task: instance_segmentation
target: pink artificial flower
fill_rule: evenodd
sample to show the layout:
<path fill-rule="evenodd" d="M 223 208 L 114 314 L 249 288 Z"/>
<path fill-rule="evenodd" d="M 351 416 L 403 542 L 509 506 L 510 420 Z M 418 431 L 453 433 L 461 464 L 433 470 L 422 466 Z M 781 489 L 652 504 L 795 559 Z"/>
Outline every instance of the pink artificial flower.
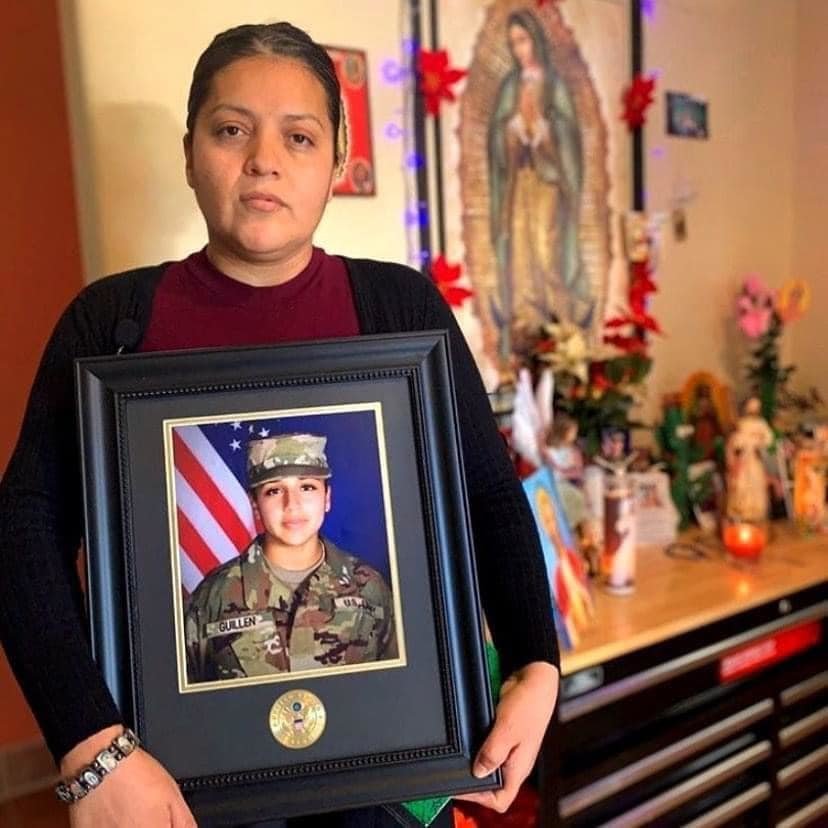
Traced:
<path fill-rule="evenodd" d="M 752 339 L 759 338 L 768 331 L 773 317 L 775 298 L 774 292 L 767 288 L 758 275 L 750 275 L 745 280 L 736 301 L 736 312 L 739 326 L 745 335 Z"/>
<path fill-rule="evenodd" d="M 739 294 L 736 298 L 736 316 L 743 333 L 751 339 L 756 339 L 766 333 L 773 318 L 775 298 L 773 291 L 769 290 L 758 276 L 749 276 L 745 281 Z"/>
<path fill-rule="evenodd" d="M 743 287 L 743 291 L 750 296 L 758 298 L 764 298 L 770 295 L 770 291 L 764 284 L 759 276 L 754 273 L 746 278 Z"/>
<path fill-rule="evenodd" d="M 746 310 L 740 311 L 738 321 L 740 329 L 751 339 L 755 339 L 760 337 L 767 332 L 770 325 L 772 313 L 771 309 L 767 307 L 753 307 Z"/>

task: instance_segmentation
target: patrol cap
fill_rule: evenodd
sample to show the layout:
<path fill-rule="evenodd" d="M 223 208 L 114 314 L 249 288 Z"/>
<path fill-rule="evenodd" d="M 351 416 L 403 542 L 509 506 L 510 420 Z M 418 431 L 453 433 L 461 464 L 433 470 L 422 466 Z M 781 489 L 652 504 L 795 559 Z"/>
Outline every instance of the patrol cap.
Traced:
<path fill-rule="evenodd" d="M 249 441 L 247 466 L 248 486 L 251 490 L 267 482 L 290 476 L 330 478 L 332 474 L 325 455 L 326 437 L 307 433 L 290 433 Z"/>

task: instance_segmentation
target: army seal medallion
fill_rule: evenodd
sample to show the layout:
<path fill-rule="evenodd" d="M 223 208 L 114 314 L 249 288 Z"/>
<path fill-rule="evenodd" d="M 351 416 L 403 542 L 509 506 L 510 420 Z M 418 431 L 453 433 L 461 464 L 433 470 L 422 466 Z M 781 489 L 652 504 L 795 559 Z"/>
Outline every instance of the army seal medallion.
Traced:
<path fill-rule="evenodd" d="M 308 747 L 316 742 L 322 734 L 326 725 L 326 713 L 323 703 L 315 694 L 305 690 L 293 690 L 285 693 L 274 701 L 269 714 L 269 724 L 273 737 L 283 746 L 293 749 L 300 749 Z"/>

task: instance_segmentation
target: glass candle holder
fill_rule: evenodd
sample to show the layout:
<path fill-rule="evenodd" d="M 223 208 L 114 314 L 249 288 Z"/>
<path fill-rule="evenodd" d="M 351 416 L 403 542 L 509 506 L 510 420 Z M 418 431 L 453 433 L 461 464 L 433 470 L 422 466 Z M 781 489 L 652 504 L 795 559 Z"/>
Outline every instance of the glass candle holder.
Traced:
<path fill-rule="evenodd" d="M 731 519 L 724 521 L 722 529 L 722 541 L 729 555 L 736 559 L 746 561 L 756 561 L 767 544 L 768 538 L 768 531 L 765 523 L 744 521 Z"/>

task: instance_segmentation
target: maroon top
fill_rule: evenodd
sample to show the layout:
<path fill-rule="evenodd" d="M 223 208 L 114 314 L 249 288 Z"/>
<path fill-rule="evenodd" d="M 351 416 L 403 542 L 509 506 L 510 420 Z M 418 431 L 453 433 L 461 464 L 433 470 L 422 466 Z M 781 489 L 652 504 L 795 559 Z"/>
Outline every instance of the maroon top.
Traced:
<path fill-rule="evenodd" d="M 148 328 L 140 346 L 140 351 L 174 350 L 218 346 L 249 346 L 334 337 L 357 336 L 360 332 L 349 277 L 343 260 L 326 254 L 322 249 L 314 248 L 310 262 L 297 276 L 282 284 L 266 287 L 255 287 L 235 280 L 221 273 L 209 260 L 204 250 L 192 254 L 182 261 L 171 264 L 164 273 L 154 295 Z"/>

